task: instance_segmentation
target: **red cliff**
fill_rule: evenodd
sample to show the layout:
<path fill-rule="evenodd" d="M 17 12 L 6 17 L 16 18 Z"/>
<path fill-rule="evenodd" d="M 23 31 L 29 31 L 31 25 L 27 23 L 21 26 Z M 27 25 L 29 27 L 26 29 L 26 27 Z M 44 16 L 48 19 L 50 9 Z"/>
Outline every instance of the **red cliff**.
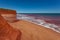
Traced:
<path fill-rule="evenodd" d="M 0 13 L 7 21 L 11 22 L 16 21 L 16 11 L 15 10 L 5 9 L 0 9 Z"/>
<path fill-rule="evenodd" d="M 16 11 L 15 10 L 5 9 L 0 8 L 0 14 L 15 14 L 16 16 Z"/>
<path fill-rule="evenodd" d="M 0 15 L 0 40 L 20 40 L 21 34 L 22 33 L 18 30 L 9 25 L 5 19 Z M 3 13 L 3 12 L 2 11 L 2 13 Z"/>

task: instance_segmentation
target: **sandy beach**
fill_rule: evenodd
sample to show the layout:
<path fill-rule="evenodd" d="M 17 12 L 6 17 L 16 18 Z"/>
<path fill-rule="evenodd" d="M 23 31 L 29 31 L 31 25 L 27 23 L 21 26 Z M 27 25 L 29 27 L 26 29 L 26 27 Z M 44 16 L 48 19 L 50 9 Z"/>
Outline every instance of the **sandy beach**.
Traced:
<path fill-rule="evenodd" d="M 37 25 L 24 20 L 19 20 L 19 21 L 12 23 L 8 23 L 13 27 L 14 27 L 18 29 L 22 32 L 21 40 L 60 40 L 60 33 L 58 33 L 50 29 L 46 28 L 42 26 Z"/>

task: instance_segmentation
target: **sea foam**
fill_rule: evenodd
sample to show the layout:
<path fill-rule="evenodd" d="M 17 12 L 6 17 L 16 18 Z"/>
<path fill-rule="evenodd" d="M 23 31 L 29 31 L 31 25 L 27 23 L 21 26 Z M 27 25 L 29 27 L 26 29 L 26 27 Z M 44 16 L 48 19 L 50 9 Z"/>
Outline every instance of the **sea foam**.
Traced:
<path fill-rule="evenodd" d="M 17 14 L 17 19 L 21 19 L 32 23 L 43 26 L 44 27 L 51 29 L 59 33 L 60 33 L 60 29 L 59 26 L 58 26 L 54 24 L 48 23 L 43 20 L 39 19 L 35 19 L 35 18 L 30 16 L 21 14 Z"/>

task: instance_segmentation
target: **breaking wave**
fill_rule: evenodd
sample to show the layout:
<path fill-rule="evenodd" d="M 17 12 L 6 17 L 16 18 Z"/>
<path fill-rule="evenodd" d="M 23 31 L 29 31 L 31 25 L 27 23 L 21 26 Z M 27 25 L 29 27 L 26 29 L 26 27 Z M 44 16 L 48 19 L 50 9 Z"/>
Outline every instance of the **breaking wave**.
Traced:
<path fill-rule="evenodd" d="M 60 29 L 57 25 L 45 22 L 45 21 L 40 19 L 36 19 L 33 17 L 26 15 L 21 14 L 17 14 L 17 19 L 20 19 L 28 21 L 35 24 L 40 25 L 47 28 L 51 29 L 59 33 L 60 33 Z"/>

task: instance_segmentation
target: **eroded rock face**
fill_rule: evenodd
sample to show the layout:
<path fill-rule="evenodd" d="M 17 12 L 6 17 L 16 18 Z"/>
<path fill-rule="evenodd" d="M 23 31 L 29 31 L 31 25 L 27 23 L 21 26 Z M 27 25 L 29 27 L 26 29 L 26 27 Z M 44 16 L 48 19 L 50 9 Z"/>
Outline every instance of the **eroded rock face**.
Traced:
<path fill-rule="evenodd" d="M 0 9 L 0 13 L 8 22 L 12 22 L 16 20 L 17 20 L 16 17 L 16 11 L 14 10 L 4 9 Z"/>
<path fill-rule="evenodd" d="M 21 34 L 21 32 L 19 30 L 15 29 L 9 25 L 5 19 L 0 15 L 0 40 L 20 40 Z"/>
<path fill-rule="evenodd" d="M 16 11 L 15 10 L 5 9 L 1 9 L 0 7 L 0 14 L 16 14 Z"/>

